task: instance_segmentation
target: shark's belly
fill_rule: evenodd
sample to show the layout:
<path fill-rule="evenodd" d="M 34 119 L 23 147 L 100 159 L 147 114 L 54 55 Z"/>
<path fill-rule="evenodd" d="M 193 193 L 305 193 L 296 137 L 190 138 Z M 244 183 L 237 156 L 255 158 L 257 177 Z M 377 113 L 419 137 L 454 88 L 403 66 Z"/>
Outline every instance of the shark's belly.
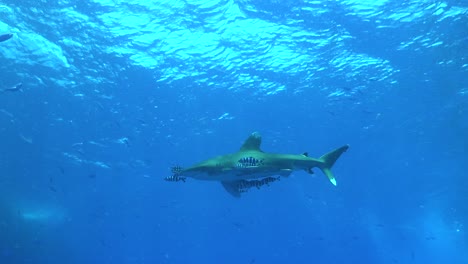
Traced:
<path fill-rule="evenodd" d="M 289 176 L 293 170 L 289 169 L 267 169 L 256 167 L 250 168 L 236 168 L 224 169 L 216 172 L 206 173 L 199 173 L 188 176 L 200 180 L 219 181 L 235 181 L 240 180 L 259 179 L 274 176 Z"/>

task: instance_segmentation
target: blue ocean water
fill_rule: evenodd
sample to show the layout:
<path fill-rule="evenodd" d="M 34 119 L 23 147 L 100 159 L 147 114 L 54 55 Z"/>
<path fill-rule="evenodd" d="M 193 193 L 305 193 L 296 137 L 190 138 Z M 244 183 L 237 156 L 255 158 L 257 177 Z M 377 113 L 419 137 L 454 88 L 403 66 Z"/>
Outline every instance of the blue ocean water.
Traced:
<path fill-rule="evenodd" d="M 0 35 L 12 33 L 14 37 L 0 42 L 0 263 L 372 263 L 468 263 L 468 59 L 468 1 L 406 1 L 218 0 L 152 1 L 90 0 L 86 1 L 4 0 L 0 1 Z M 235 199 L 217 182 L 188 179 L 185 183 L 164 181 L 172 166 L 186 166 L 214 156 L 236 151 L 254 130 L 262 134 L 262 149 L 268 152 L 300 154 L 306 152 L 313 158 L 345 144 L 351 145 L 332 168 L 338 183 L 335 188 L 318 169 L 313 176 L 299 170 L 268 187 L 254 188 Z"/>

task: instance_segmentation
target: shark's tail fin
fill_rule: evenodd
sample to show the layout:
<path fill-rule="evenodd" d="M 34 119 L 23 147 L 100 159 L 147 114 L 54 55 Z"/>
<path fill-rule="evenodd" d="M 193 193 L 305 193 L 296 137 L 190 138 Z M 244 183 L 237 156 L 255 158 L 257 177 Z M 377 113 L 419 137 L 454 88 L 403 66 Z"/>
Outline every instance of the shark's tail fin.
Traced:
<path fill-rule="evenodd" d="M 323 161 L 323 165 L 319 167 L 323 172 L 326 175 L 333 185 L 337 184 L 334 176 L 331 170 L 331 168 L 339 157 L 341 156 L 341 154 L 345 152 L 349 147 L 348 145 L 345 145 L 332 151 L 320 157 L 321 158 L 319 159 Z"/>

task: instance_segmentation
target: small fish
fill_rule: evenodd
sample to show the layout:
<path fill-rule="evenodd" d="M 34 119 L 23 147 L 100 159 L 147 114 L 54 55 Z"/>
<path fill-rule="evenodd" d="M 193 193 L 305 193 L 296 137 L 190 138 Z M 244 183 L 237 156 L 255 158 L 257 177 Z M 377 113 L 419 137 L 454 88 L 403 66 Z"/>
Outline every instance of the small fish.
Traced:
<path fill-rule="evenodd" d="M 348 87 L 342 87 L 342 91 L 343 90 L 348 92 L 352 90 L 352 88 Z"/>
<path fill-rule="evenodd" d="M 0 113 L 2 113 L 9 117 L 9 118 L 14 119 L 14 115 L 11 113 L 3 109 L 0 109 Z"/>
<path fill-rule="evenodd" d="M 31 137 L 27 137 L 21 134 L 19 135 L 22 140 L 27 143 L 31 144 L 33 143 L 33 139 Z"/>
<path fill-rule="evenodd" d="M 141 124 L 139 125 L 146 126 L 147 124 L 147 122 L 143 119 L 139 118 L 135 119 Z"/>
<path fill-rule="evenodd" d="M 122 138 L 118 140 L 119 142 L 120 143 L 125 144 L 126 147 L 130 147 L 129 139 L 127 137 L 123 137 L 125 138 Z"/>
<path fill-rule="evenodd" d="M 164 180 L 172 182 L 176 182 L 181 181 L 185 182 L 186 180 L 186 178 L 184 177 L 180 177 L 176 174 L 175 174 L 171 176 L 169 176 L 164 178 Z"/>
<path fill-rule="evenodd" d="M 14 92 L 18 91 L 22 92 L 22 88 L 23 84 L 21 83 L 16 84 L 15 86 L 7 88 L 2 89 L 2 91 L 7 92 Z"/>
<path fill-rule="evenodd" d="M 4 41 L 8 40 L 13 37 L 13 34 L 11 33 L 6 33 L 8 34 L 4 34 L 0 35 L 0 42 L 4 42 Z"/>

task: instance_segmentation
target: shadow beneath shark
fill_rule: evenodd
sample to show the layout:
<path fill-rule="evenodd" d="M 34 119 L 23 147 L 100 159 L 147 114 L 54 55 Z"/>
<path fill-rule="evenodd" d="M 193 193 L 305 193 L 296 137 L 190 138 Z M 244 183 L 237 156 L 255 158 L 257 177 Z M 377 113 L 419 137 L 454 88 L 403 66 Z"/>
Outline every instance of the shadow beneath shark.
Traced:
<path fill-rule="evenodd" d="M 345 145 L 330 152 L 318 158 L 310 158 L 307 153 L 299 154 L 301 155 L 289 154 L 264 153 L 260 148 L 261 142 L 261 135 L 257 132 L 253 132 L 246 140 L 238 152 L 233 153 L 216 157 L 203 161 L 185 169 L 179 166 L 171 168 L 172 175 L 164 179 L 170 181 L 176 182 L 181 181 L 185 182 L 187 177 L 201 180 L 220 181 L 225 190 L 235 197 L 239 197 L 243 193 L 254 187 L 258 189 L 263 186 L 279 180 L 280 177 L 272 177 L 275 176 L 282 176 L 287 177 L 295 170 L 304 170 L 311 174 L 315 173 L 311 170 L 315 167 L 319 168 L 328 178 L 333 185 L 336 185 L 336 181 L 331 169 L 336 161 L 350 146 Z"/>

